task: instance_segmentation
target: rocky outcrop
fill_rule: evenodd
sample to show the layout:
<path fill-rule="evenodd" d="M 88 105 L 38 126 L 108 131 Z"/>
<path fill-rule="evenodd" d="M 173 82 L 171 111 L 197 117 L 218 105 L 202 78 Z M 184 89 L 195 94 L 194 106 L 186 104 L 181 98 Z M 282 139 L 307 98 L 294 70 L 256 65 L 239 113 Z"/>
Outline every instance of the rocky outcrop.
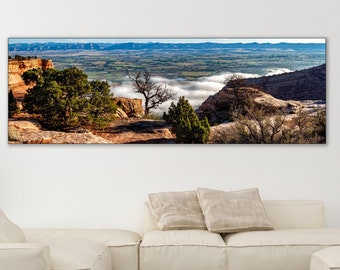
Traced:
<path fill-rule="evenodd" d="M 255 105 L 260 107 L 269 114 L 273 113 L 278 110 L 282 111 L 287 114 L 296 112 L 300 108 L 305 107 L 306 100 L 319 101 L 324 105 L 326 98 L 326 64 L 303 70 L 265 77 L 242 79 L 239 83 L 238 98 L 240 103 L 244 102 L 246 98 L 250 98 L 254 101 Z M 229 120 L 230 116 L 231 107 L 235 105 L 235 96 L 234 89 L 235 86 L 233 82 L 229 82 L 225 87 L 214 95 L 208 97 L 201 105 L 197 111 L 200 118 L 206 116 L 211 124 L 218 124 L 223 122 Z"/>
<path fill-rule="evenodd" d="M 10 144 L 106 144 L 110 143 L 117 144 L 135 144 L 133 143 L 162 144 L 175 143 L 175 137 L 171 132 L 168 125 L 162 121 L 151 120 L 147 119 L 139 119 L 133 118 L 113 121 L 108 129 L 100 131 L 93 131 L 93 133 L 86 130 L 83 132 L 64 132 L 43 130 L 39 123 L 35 120 L 21 118 L 23 119 L 13 119 L 9 120 L 8 129 L 8 139 Z"/>
<path fill-rule="evenodd" d="M 111 142 L 99 136 L 97 136 L 90 132 L 79 133 L 71 132 L 48 131 L 42 130 L 40 125 L 36 122 L 31 120 L 10 120 L 8 124 L 8 135 L 9 143 L 14 144 L 106 144 Z"/>
<path fill-rule="evenodd" d="M 200 118 L 207 117 L 210 124 L 213 125 L 222 123 L 229 120 L 231 115 L 231 109 L 235 104 L 235 96 L 234 89 L 233 89 L 226 86 L 214 95 L 208 97 L 201 105 L 197 111 L 197 113 Z M 254 105 L 264 110 L 267 114 L 271 114 L 275 113 L 279 110 L 288 113 L 292 113 L 296 111 L 302 106 L 300 102 L 296 101 L 288 101 L 277 99 L 270 95 L 258 89 L 250 87 L 241 87 L 238 91 L 238 104 L 245 104 L 250 97 L 254 103 Z"/>
<path fill-rule="evenodd" d="M 8 62 L 8 88 L 12 90 L 15 98 L 19 101 L 23 101 L 22 100 L 27 91 L 28 87 L 24 82 L 21 77 L 23 73 L 30 69 L 37 68 L 47 69 L 50 68 L 54 68 L 52 60 L 47 60 L 38 58 L 36 59 L 19 60 L 11 59 Z"/>
<path fill-rule="evenodd" d="M 124 110 L 118 107 L 116 112 L 114 116 L 116 117 L 114 118 L 123 119 L 128 119 L 129 117 L 125 112 Z"/>
<path fill-rule="evenodd" d="M 277 98 L 285 100 L 326 100 L 326 64 L 318 66 L 303 70 L 293 72 L 270 76 L 261 77 L 257 78 L 250 78 L 244 80 L 246 85 L 258 88 L 271 95 Z"/>
<path fill-rule="evenodd" d="M 126 118 L 124 114 L 120 111 L 122 110 L 125 113 L 127 117 L 134 117 L 141 118 L 144 114 L 144 110 L 142 104 L 142 99 L 134 98 L 114 97 L 113 98 L 114 102 L 115 102 L 119 109 L 118 112 L 118 117 L 122 118 Z"/>
<path fill-rule="evenodd" d="M 128 118 L 130 119 L 125 119 L 113 121 L 110 125 L 110 127 L 102 131 L 98 131 L 96 134 L 116 144 L 171 144 L 175 143 L 175 135 L 171 133 L 169 125 L 163 121 L 154 120 L 148 119 L 144 119 Z"/>
<path fill-rule="evenodd" d="M 17 73 L 21 75 L 26 71 L 30 69 L 37 68 L 47 69 L 48 68 L 54 68 L 54 66 L 52 60 L 43 59 L 37 58 L 38 59 L 34 59 L 20 60 L 10 59 L 8 63 L 8 72 L 11 73 Z"/>

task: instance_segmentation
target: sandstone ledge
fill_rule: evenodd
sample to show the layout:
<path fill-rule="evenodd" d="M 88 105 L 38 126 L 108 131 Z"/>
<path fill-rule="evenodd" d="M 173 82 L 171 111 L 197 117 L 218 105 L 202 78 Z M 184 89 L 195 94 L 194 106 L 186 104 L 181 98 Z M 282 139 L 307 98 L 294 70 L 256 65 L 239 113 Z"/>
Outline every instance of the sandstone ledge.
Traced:
<path fill-rule="evenodd" d="M 146 119 L 129 118 L 124 120 L 116 120 L 111 123 L 110 127 L 102 131 L 86 131 L 82 133 L 53 131 L 42 130 L 42 129 L 38 122 L 31 119 L 10 119 L 8 123 L 8 140 L 10 144 L 171 144 L 175 143 L 175 135 L 171 133 L 168 125 L 162 121 Z"/>
<path fill-rule="evenodd" d="M 171 133 L 170 128 L 164 121 L 162 121 L 147 119 L 130 118 L 128 119 L 118 120 L 111 123 L 110 127 L 103 131 L 97 132 L 96 135 L 99 135 L 115 144 L 171 144 L 175 143 L 175 135 Z"/>
<path fill-rule="evenodd" d="M 37 122 L 24 120 L 10 120 L 8 124 L 8 131 L 9 143 L 14 144 L 107 144 L 111 142 L 99 136 L 97 136 L 90 132 L 80 133 L 63 132 L 55 131 L 49 131 L 41 130 L 40 126 Z"/>
<path fill-rule="evenodd" d="M 235 97 L 234 90 L 226 86 L 214 95 L 208 97 L 201 105 L 197 111 L 200 118 L 207 117 L 210 124 L 214 125 L 222 123 L 228 120 L 231 114 L 230 109 L 235 101 Z M 299 110 L 302 106 L 301 102 L 292 100 L 281 100 L 274 97 L 258 89 L 250 87 L 241 87 L 238 91 L 239 99 L 242 104 L 250 97 L 258 108 L 262 108 L 266 114 L 270 115 L 278 111 L 278 110 L 286 114 L 290 114 L 295 112 Z"/>

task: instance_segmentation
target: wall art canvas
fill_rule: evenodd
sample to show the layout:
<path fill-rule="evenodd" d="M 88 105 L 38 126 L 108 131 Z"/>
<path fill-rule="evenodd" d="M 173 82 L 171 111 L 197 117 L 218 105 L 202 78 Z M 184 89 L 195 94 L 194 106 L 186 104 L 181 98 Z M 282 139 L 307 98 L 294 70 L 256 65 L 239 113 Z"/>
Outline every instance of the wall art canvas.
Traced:
<path fill-rule="evenodd" d="M 169 39 L 149 38 L 137 39 L 107 38 L 8 38 L 8 143 L 13 144 L 326 144 L 326 38 L 321 38 L 187 38 L 173 38 Z"/>

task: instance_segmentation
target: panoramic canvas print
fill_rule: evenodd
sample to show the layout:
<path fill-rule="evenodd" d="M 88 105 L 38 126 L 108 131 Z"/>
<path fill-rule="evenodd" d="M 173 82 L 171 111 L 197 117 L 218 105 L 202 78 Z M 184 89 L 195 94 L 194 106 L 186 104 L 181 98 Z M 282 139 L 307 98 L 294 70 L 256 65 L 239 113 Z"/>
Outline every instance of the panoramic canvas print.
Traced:
<path fill-rule="evenodd" d="M 8 38 L 8 142 L 12 144 L 322 144 L 326 143 L 326 40 L 322 38 L 300 39 L 296 38 L 190 39 L 157 39 L 41 38 Z"/>

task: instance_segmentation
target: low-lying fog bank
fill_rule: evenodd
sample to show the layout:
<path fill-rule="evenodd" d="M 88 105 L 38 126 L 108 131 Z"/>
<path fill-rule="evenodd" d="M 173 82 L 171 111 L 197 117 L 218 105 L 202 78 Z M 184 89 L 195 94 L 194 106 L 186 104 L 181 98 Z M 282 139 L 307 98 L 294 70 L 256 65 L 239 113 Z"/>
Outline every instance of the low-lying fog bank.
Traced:
<path fill-rule="evenodd" d="M 167 111 L 172 101 L 177 101 L 180 96 L 185 96 L 189 101 L 192 106 L 196 109 L 200 106 L 203 101 L 223 88 L 227 81 L 229 81 L 233 73 L 222 73 L 222 74 L 205 77 L 202 77 L 195 81 L 188 81 L 182 80 L 170 79 L 163 77 L 154 77 L 152 78 L 154 82 L 166 84 L 177 95 L 176 100 L 170 100 L 160 105 L 157 109 L 152 112 L 155 114 L 161 114 Z M 118 86 L 112 86 L 111 89 L 112 93 L 116 96 L 126 97 L 133 98 L 144 98 L 139 94 L 133 91 L 132 83 L 127 76 L 126 81 Z M 267 76 L 276 75 L 282 73 L 290 72 L 290 70 L 285 68 L 280 68 L 273 70 L 268 70 Z M 259 77 L 259 74 L 237 73 L 235 74 L 239 75 L 245 78 L 255 77 Z"/>

